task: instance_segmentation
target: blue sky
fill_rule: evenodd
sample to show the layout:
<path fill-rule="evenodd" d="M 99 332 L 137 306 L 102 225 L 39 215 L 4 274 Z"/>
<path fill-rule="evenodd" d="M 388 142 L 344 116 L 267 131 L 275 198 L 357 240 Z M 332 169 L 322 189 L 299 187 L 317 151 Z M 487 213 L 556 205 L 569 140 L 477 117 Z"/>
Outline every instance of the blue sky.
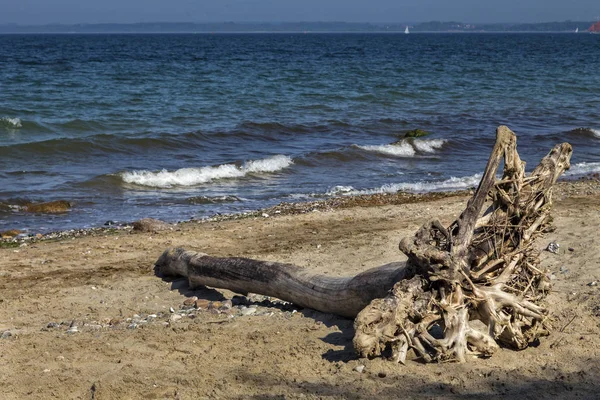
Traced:
<path fill-rule="evenodd" d="M 125 23 L 158 21 L 173 22 L 269 21 L 336 21 L 359 22 L 414 22 L 434 20 L 472 22 L 539 22 L 563 20 L 591 20 L 600 18 L 600 0 L 415 0 L 129 0 L 0 0 L 0 23 L 36 24 L 57 23 Z"/>

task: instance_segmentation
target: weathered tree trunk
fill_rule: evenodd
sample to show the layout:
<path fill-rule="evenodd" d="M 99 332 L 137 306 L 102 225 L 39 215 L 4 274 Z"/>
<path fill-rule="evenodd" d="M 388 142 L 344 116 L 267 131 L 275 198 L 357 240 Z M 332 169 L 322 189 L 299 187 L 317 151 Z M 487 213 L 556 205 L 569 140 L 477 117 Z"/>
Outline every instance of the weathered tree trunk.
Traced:
<path fill-rule="evenodd" d="M 539 252 L 533 248 L 532 242 L 548 223 L 553 185 L 561 174 L 570 166 L 571 147 L 567 142 L 556 146 L 527 177 L 516 149 L 516 136 L 509 128 L 502 126 L 497 129 L 496 142 L 479 186 L 460 217 L 446 229 L 437 221 L 428 222 L 411 238 L 402 239 L 399 246 L 409 259 L 407 263 L 393 263 L 369 270 L 354 277 L 336 278 L 311 274 L 304 269 L 293 265 L 260 261 L 242 258 L 217 258 L 180 249 L 167 249 L 155 264 L 158 274 L 186 276 L 192 286 L 203 285 L 228 289 L 241 293 L 251 292 L 276 297 L 303 306 L 348 317 L 355 317 L 354 348 L 360 356 L 377 356 L 389 349 L 393 359 L 404 363 L 410 348 L 425 361 L 464 361 L 467 353 L 489 357 L 500 344 L 518 349 L 524 348 L 547 332 L 547 311 L 542 304 L 550 285 L 545 273 L 538 268 Z M 504 170 L 501 180 L 496 181 L 496 173 L 503 158 Z M 473 319 L 481 321 L 487 329 L 480 331 L 472 323 Z M 482 213 L 488 195 L 492 204 Z"/>
<path fill-rule="evenodd" d="M 525 177 L 524 166 L 516 150 L 516 138 L 513 132 L 503 125 L 497 129 L 497 140 L 478 188 L 459 218 L 446 229 L 437 221 L 426 223 L 413 238 L 404 238 L 398 247 L 409 257 L 408 264 L 417 269 L 412 279 L 398 283 L 386 298 L 375 300 L 356 317 L 354 347 L 361 356 L 376 356 L 389 348 L 395 360 L 404 363 L 408 350 L 412 349 L 425 361 L 464 361 L 467 353 L 489 357 L 497 348 L 499 343 L 517 349 L 523 349 L 547 332 L 547 310 L 541 305 L 550 285 L 545 273 L 538 268 L 540 254 L 532 245 L 533 240 L 548 221 L 551 204 L 551 190 L 558 177 L 568 168 L 572 150 L 568 143 L 557 145 L 534 170 L 529 177 Z M 504 172 L 500 181 L 496 181 L 496 173 L 502 156 L 504 159 Z M 471 324 L 471 320 L 480 320 L 487 328 L 481 332 Z M 481 216 L 485 200 L 489 194 L 493 203 Z"/>
<path fill-rule="evenodd" d="M 240 294 L 255 293 L 275 297 L 301 306 L 346 317 L 353 318 L 374 299 L 386 296 L 396 282 L 413 276 L 412 270 L 403 262 L 392 263 L 370 269 L 353 277 L 341 278 L 312 274 L 304 268 L 289 264 L 260 261 L 246 258 L 218 258 L 178 248 L 172 248 L 166 250 L 156 263 L 156 271 L 159 275 L 188 277 L 190 287 L 207 286 L 228 289 Z"/>

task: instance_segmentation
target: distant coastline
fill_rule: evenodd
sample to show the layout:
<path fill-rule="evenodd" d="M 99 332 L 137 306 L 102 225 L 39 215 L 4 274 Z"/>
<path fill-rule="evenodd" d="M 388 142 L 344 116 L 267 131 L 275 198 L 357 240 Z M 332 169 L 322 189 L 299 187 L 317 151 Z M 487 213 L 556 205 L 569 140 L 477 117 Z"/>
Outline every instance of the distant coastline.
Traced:
<path fill-rule="evenodd" d="M 576 32 L 585 33 L 595 21 L 572 21 L 533 23 L 508 23 L 478 24 L 472 23 L 431 21 L 415 23 L 359 23 L 337 22 L 258 22 L 254 23 L 244 22 L 223 22 L 219 23 L 161 22 L 122 24 L 105 23 L 95 24 L 57 24 L 35 25 L 0 24 L 0 33 L 78 33 L 83 34 L 106 33 L 282 33 L 305 32 L 328 32 L 333 33 L 340 32 L 388 33 L 402 32 L 409 26 L 411 33 L 428 32 L 532 32 Z"/>

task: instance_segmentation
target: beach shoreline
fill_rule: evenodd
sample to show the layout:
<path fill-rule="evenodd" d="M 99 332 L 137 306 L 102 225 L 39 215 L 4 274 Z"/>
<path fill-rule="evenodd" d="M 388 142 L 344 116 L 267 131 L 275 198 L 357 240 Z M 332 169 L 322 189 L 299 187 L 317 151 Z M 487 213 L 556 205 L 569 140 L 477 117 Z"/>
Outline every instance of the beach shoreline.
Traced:
<path fill-rule="evenodd" d="M 387 205 L 397 205 L 424 202 L 453 197 L 472 195 L 474 188 L 468 189 L 449 191 L 415 192 L 399 191 L 395 193 L 379 193 L 358 195 L 334 196 L 323 200 L 294 202 L 283 202 L 271 207 L 242 212 L 227 214 L 217 214 L 199 219 L 193 218 L 172 223 L 172 227 L 182 224 L 216 222 L 249 218 L 268 217 L 303 214 L 309 212 L 320 212 L 353 207 L 373 207 Z M 8 229 L 0 233 L 0 247 L 11 247 L 22 243 L 65 238 L 92 236 L 133 230 L 133 221 L 117 223 L 108 220 L 103 226 L 59 230 L 42 233 Z M 574 179 L 562 179 L 556 185 L 554 192 L 559 196 L 564 196 L 584 194 L 588 195 L 600 192 L 600 177 L 596 173 Z"/>
<path fill-rule="evenodd" d="M 77 237 L 68 235 L 47 240 L 20 241 L 18 247 L 0 248 L 0 353 L 2 357 L 0 390 L 7 399 L 88 398 L 103 399 L 117 398 L 348 399 L 481 396 L 494 395 L 509 398 L 593 398 L 600 388 L 598 337 L 600 333 L 600 239 L 596 236 L 600 220 L 600 183 L 593 179 L 559 182 L 554 191 L 553 228 L 534 244 L 541 252 L 541 267 L 547 270 L 554 287 L 548 298 L 555 329 L 536 346 L 519 352 L 504 348 L 489 359 L 470 359 L 464 364 L 423 364 L 412 358 L 405 367 L 383 359 L 358 359 L 352 348 L 352 321 L 259 296 L 242 297 L 226 290 L 190 290 L 184 280 L 164 280 L 154 275 L 153 264 L 167 247 L 178 246 L 216 256 L 238 256 L 303 265 L 310 272 L 334 276 L 348 276 L 385 263 L 407 259 L 396 248 L 401 237 L 412 236 L 422 224 L 436 217 L 446 226 L 462 212 L 469 197 L 468 192 L 420 197 L 406 194 L 334 199 L 330 202 L 280 206 L 244 217 L 222 216 L 215 219 L 182 223 L 163 231 L 130 234 L 130 230 L 100 230 Z M 550 241 L 561 244 L 559 254 L 543 251 Z"/>

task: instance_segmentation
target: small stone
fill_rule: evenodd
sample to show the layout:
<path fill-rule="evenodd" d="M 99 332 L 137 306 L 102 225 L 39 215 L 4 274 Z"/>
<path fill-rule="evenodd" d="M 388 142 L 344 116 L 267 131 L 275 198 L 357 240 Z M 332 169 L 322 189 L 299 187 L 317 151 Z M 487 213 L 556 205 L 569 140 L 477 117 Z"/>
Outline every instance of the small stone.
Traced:
<path fill-rule="evenodd" d="M 209 310 L 214 309 L 219 309 L 222 305 L 222 303 L 218 301 L 214 301 L 210 303 L 208 307 Z"/>
<path fill-rule="evenodd" d="M 150 321 L 158 317 L 157 316 L 156 314 L 151 314 L 147 316 L 146 319 L 148 321 Z"/>
<path fill-rule="evenodd" d="M 379 372 L 378 375 L 379 378 L 384 378 L 388 375 L 384 372 Z"/>
<path fill-rule="evenodd" d="M 11 332 L 7 330 L 8 331 L 4 331 L 1 336 L 2 339 L 6 339 L 12 336 L 13 335 L 12 332 Z"/>
<path fill-rule="evenodd" d="M 44 369 L 43 372 L 46 373 L 50 372 L 52 370 L 48 369 Z"/>
<path fill-rule="evenodd" d="M 175 313 L 175 311 L 173 307 L 170 307 L 169 309 L 170 313 Z"/>
<path fill-rule="evenodd" d="M 56 357 L 56 361 L 64 361 L 65 359 L 65 357 L 61 355 L 60 355 Z"/>
<path fill-rule="evenodd" d="M 197 309 L 207 309 L 209 306 L 211 302 L 207 300 L 203 299 L 197 299 L 194 303 L 194 307 Z"/>
<path fill-rule="evenodd" d="M 233 306 L 233 304 L 231 300 L 227 300 L 223 302 L 219 308 L 221 310 L 230 310 Z"/>
<path fill-rule="evenodd" d="M 69 328 L 66 332 L 66 333 L 70 334 L 74 334 L 79 332 L 77 326 L 73 326 Z"/>
<path fill-rule="evenodd" d="M 46 327 L 49 328 L 57 328 L 61 325 L 55 322 L 49 322 Z"/>
<path fill-rule="evenodd" d="M 138 324 L 136 323 L 130 323 L 127 327 L 127 329 L 136 329 L 138 326 Z"/>
<path fill-rule="evenodd" d="M 555 242 L 550 242 L 552 243 L 549 243 L 546 249 L 548 251 L 555 254 L 558 254 L 559 252 L 560 245 L 559 244 Z"/>
<path fill-rule="evenodd" d="M 571 252 L 574 252 L 576 250 L 574 248 L 570 247 L 567 249 Z"/>
<path fill-rule="evenodd" d="M 183 305 L 187 307 L 192 307 L 198 299 L 196 296 L 194 296 L 189 298 L 188 297 L 185 301 L 184 299 Z"/>
<path fill-rule="evenodd" d="M 354 368 L 354 371 L 361 373 L 363 373 L 363 372 L 365 368 L 365 366 L 363 365 L 359 365 Z"/>
<path fill-rule="evenodd" d="M 593 281 L 591 282 L 590 282 L 586 285 L 592 287 L 594 286 L 597 286 L 598 285 L 598 281 Z"/>
<path fill-rule="evenodd" d="M 132 224 L 133 226 L 132 232 L 155 232 L 167 230 L 172 229 L 171 225 L 165 222 L 158 220 L 150 218 L 146 218 L 135 222 Z"/>
<path fill-rule="evenodd" d="M 245 316 L 248 316 L 254 314 L 257 310 L 257 308 L 249 308 L 245 307 L 241 309 L 241 314 Z"/>
<path fill-rule="evenodd" d="M 114 318 L 109 321 L 109 325 L 114 326 L 118 325 L 122 323 L 122 320 L 121 320 L 117 318 Z"/>
<path fill-rule="evenodd" d="M 176 322 L 182 319 L 183 317 L 179 314 L 173 314 L 170 318 L 169 320 L 172 322 Z"/>
<path fill-rule="evenodd" d="M 262 217 L 267 218 L 269 217 L 269 214 L 265 213 L 262 213 Z"/>

